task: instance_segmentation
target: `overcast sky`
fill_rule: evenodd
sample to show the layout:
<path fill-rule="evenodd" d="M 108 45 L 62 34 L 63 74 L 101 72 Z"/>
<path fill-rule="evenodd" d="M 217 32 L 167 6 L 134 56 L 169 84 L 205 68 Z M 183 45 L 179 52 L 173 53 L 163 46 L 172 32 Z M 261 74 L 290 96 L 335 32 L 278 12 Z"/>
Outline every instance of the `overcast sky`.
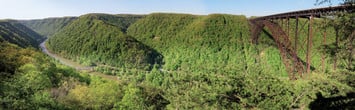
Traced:
<path fill-rule="evenodd" d="M 89 13 L 99 13 L 122 14 L 147 14 L 157 12 L 187 13 L 204 15 L 214 13 L 221 13 L 241 15 L 252 16 L 261 16 L 278 13 L 312 8 L 328 6 L 328 4 L 320 6 L 315 6 L 314 4 L 316 0 L 0 0 L 1 5 L 0 8 L 0 19 L 35 19 L 53 17 L 74 16 L 78 16 Z M 332 3 L 336 5 L 340 3 Z"/>

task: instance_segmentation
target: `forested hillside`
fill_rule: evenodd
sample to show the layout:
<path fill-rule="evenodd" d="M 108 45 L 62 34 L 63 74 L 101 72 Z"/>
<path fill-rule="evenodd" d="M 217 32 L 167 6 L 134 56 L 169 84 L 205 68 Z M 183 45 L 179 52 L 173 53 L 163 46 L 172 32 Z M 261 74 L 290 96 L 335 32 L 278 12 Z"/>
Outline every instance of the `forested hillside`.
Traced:
<path fill-rule="evenodd" d="M 41 35 L 46 37 L 50 37 L 55 33 L 59 31 L 65 27 L 65 26 L 69 24 L 74 20 L 78 18 L 76 17 L 64 17 L 62 18 L 48 18 L 44 19 L 28 20 L 24 20 L 18 21 L 21 23 L 30 28 Z"/>
<path fill-rule="evenodd" d="M 21 47 L 26 47 L 31 46 L 35 48 L 39 47 L 38 46 L 45 38 L 38 34 L 32 30 L 14 20 L 0 20 L 0 42 L 4 42 L 4 41 L 19 45 Z"/>
<path fill-rule="evenodd" d="M 50 109 L 69 109 L 52 97 L 53 95 L 52 91 L 62 86 L 70 80 L 73 82 L 85 84 L 89 82 L 90 80 L 89 76 L 82 76 L 73 69 L 62 65 L 48 57 L 36 48 L 45 38 L 40 36 L 40 35 L 24 26 L 16 21 L 10 20 L 0 21 L 0 94 L 0 109 L 39 109 L 43 108 Z"/>
<path fill-rule="evenodd" d="M 156 64 L 149 72 L 142 70 L 140 65 L 133 65 L 134 70 L 124 68 L 118 70 L 111 67 L 101 67 L 97 70 L 102 70 L 106 73 L 119 75 L 121 82 L 128 82 L 124 94 L 120 102 L 114 104 L 117 108 L 136 109 L 161 108 L 174 109 L 178 108 L 187 109 L 204 109 L 211 108 L 218 109 L 255 108 L 273 108 L 277 109 L 286 108 L 300 108 L 317 106 L 320 102 L 313 102 L 320 97 L 318 96 L 330 98 L 344 96 L 354 90 L 353 84 L 349 83 L 353 81 L 354 74 L 346 70 L 340 70 L 343 72 L 331 71 L 331 58 L 327 56 L 326 71 L 319 70 L 321 66 L 320 59 L 322 54 L 329 54 L 322 51 L 323 46 L 321 34 L 317 33 L 314 38 L 313 55 L 312 65 L 315 69 L 315 74 L 311 74 L 307 76 L 310 79 L 300 79 L 296 81 L 290 81 L 288 77 L 277 47 L 267 30 L 260 36 L 260 45 L 250 44 L 250 32 L 248 20 L 245 16 L 218 14 L 203 16 L 184 14 L 155 13 L 143 17 L 130 25 L 126 25 L 127 29 L 122 29 L 122 24 L 113 20 L 107 20 L 116 18 L 109 15 L 91 14 L 82 16 L 71 24 L 67 28 L 50 39 L 49 44 L 52 50 L 70 58 L 78 60 L 82 62 L 96 62 L 109 64 L 113 66 L 120 67 L 128 64 L 125 61 L 118 65 L 105 60 L 104 54 L 107 50 L 101 51 L 94 41 L 103 42 L 107 42 L 104 44 L 117 43 L 114 41 L 125 42 L 120 39 L 111 39 L 107 36 L 127 36 L 140 44 L 144 45 L 144 48 L 155 50 L 154 53 L 158 53 L 163 63 L 154 62 L 149 65 Z M 81 100 L 80 104 L 84 105 L 89 102 L 80 97 L 79 91 L 86 88 L 73 89 L 76 98 Z M 91 53 L 85 53 L 90 48 L 94 48 L 89 52 L 99 52 L 90 57 L 82 57 Z M 124 55 L 133 56 L 130 52 L 119 51 L 119 55 Z M 299 54 L 304 61 L 305 51 L 300 49 Z M 334 38 L 329 38 L 327 45 L 332 45 Z M 114 49 L 121 46 L 109 46 L 104 49 Z M 328 36 L 333 36 L 335 32 L 330 29 Z M 111 56 L 118 53 L 110 53 L 105 56 Z M 122 59 L 112 60 L 121 63 Z M 127 50 L 136 51 L 134 47 Z M 316 21 L 317 24 L 322 24 L 322 21 Z M 301 42 L 306 37 L 301 37 Z M 136 53 L 133 55 L 145 55 Z M 68 47 L 57 47 L 55 46 L 67 46 Z M 307 22 L 304 19 L 300 22 Z M 113 57 L 107 57 L 109 60 Z M 116 34 L 106 35 L 110 33 Z M 74 55 L 82 55 L 79 57 Z M 90 106 L 82 106 L 91 108 Z M 350 103 L 345 101 L 345 104 Z"/>
<path fill-rule="evenodd" d="M 155 63 L 160 63 L 161 58 L 160 54 L 153 49 L 145 45 L 138 41 L 134 38 L 125 34 L 124 30 L 126 30 L 127 26 L 137 20 L 141 16 L 118 15 L 90 14 L 81 16 L 63 29 L 63 30 L 57 33 L 51 38 L 48 41 L 48 48 L 54 52 L 59 54 L 65 57 L 79 61 L 87 65 L 107 65 L 117 67 L 148 69 Z"/>
<path fill-rule="evenodd" d="M 333 37 L 328 38 L 326 44 L 323 44 L 322 33 L 315 33 L 313 38 L 312 57 L 313 72 L 309 74 L 304 74 L 296 80 L 290 80 L 281 59 L 280 53 L 267 28 L 261 34 L 258 45 L 251 43 L 250 38 L 250 28 L 248 20 L 245 16 L 221 14 L 202 15 L 155 13 L 147 15 L 125 15 L 91 14 L 83 15 L 70 22 L 59 31 L 51 31 L 55 34 L 46 42 L 49 50 L 59 55 L 87 65 L 95 66 L 96 71 L 117 76 L 117 80 L 101 78 L 81 72 L 75 70 L 62 65 L 34 49 L 20 47 L 15 44 L 11 44 L 5 39 L 0 42 L 0 80 L 0 108 L 11 109 L 132 109 L 136 110 L 147 109 L 308 109 L 354 109 L 355 73 L 344 66 L 347 62 L 339 57 L 339 66 L 335 71 L 332 67 L 334 59 L 334 43 L 337 39 Z M 335 36 L 336 33 L 333 28 L 325 26 L 326 22 L 320 19 L 316 19 L 313 26 L 318 30 L 327 29 L 327 36 Z M 298 53 L 301 59 L 305 60 L 305 51 L 301 45 Z M 308 33 L 302 29 L 299 40 L 304 41 Z M 322 69 L 321 60 L 324 54 L 325 60 L 325 69 Z M 299 24 L 305 24 L 306 19 L 301 19 Z M 290 28 L 291 34 L 296 29 Z M 294 22 L 291 18 L 291 28 Z M 346 47 L 345 42 L 342 46 Z M 344 42 L 349 40 L 340 40 Z"/>
<path fill-rule="evenodd" d="M 266 29 L 261 36 L 259 45 L 252 44 L 250 40 L 250 31 L 247 18 L 243 16 L 216 14 L 205 16 L 200 16 L 181 14 L 168 14 L 156 13 L 148 16 L 138 21 L 128 28 L 127 34 L 134 37 L 143 43 L 154 48 L 164 56 L 164 64 L 162 67 L 164 71 L 146 75 L 146 80 L 159 88 L 167 95 L 163 96 L 171 103 L 166 107 L 171 108 L 204 108 L 217 107 L 226 108 L 230 107 L 253 108 L 284 108 L 301 107 L 310 104 L 312 98 L 303 97 L 304 93 L 312 96 L 321 91 L 327 97 L 335 96 L 354 90 L 353 85 L 348 83 L 340 84 L 335 80 L 347 81 L 354 81 L 348 79 L 336 78 L 336 80 L 328 79 L 328 74 L 322 74 L 320 80 L 318 74 L 311 74 L 312 80 L 300 80 L 297 82 L 287 81 L 287 74 L 278 49 L 272 38 Z M 320 74 L 325 72 L 321 70 L 321 55 L 331 53 L 325 53 L 320 48 L 325 47 L 322 43 L 322 33 L 316 33 L 314 39 L 312 60 L 312 64 Z M 331 90 L 331 84 L 337 85 L 335 90 L 339 90 L 341 86 L 349 89 L 347 90 L 343 89 L 331 95 L 328 94 Z M 327 56 L 326 71 L 331 71 L 331 59 Z M 354 74 L 348 71 L 343 71 L 342 75 L 349 77 L 354 77 Z M 305 50 L 299 49 L 299 55 L 305 60 Z M 328 36 L 335 36 L 333 29 L 328 27 Z M 327 39 L 327 46 L 335 42 L 334 37 Z M 317 30 L 321 28 L 322 21 L 316 21 Z M 319 88 L 306 92 L 300 92 L 304 90 L 310 90 L 309 87 Z M 331 72 L 331 78 L 340 74 Z M 302 94 L 302 99 L 294 99 Z M 301 42 L 307 37 L 301 37 Z M 320 81 L 326 85 L 319 85 Z M 307 20 L 301 20 L 303 24 Z M 299 36 L 307 36 L 306 33 Z M 282 102 L 276 100 L 283 100 Z"/>
<path fill-rule="evenodd" d="M 130 26 L 127 33 L 142 42 L 162 53 L 164 57 L 164 69 L 170 70 L 197 71 L 243 71 L 248 70 L 257 66 L 258 54 L 258 47 L 250 43 L 250 37 L 249 26 L 247 18 L 243 16 L 216 14 L 205 16 L 201 16 L 178 14 L 158 14 L 152 14 Z M 283 69 L 281 61 L 272 59 L 273 68 L 275 68 L 273 72 L 282 73 Z M 279 57 L 276 49 L 269 55 L 267 52 L 266 56 L 270 56 L 278 59 Z M 265 67 L 265 70 L 270 70 L 270 67 Z M 260 69 L 257 71 L 265 71 Z"/>

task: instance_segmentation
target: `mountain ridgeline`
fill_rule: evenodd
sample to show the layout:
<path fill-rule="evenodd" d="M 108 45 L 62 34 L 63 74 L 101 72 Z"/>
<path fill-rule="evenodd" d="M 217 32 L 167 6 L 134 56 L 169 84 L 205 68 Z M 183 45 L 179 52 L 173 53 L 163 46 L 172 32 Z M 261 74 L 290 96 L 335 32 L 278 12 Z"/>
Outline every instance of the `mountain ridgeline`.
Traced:
<path fill-rule="evenodd" d="M 91 20 L 100 20 L 111 25 L 113 25 L 119 28 L 122 32 L 126 32 L 127 28 L 132 24 L 136 22 L 138 20 L 144 17 L 144 15 L 134 15 L 126 14 L 112 15 L 108 14 L 94 13 L 96 14 L 91 14 L 83 15 L 82 18 L 85 17 Z"/>
<path fill-rule="evenodd" d="M 78 18 L 76 17 L 65 17 L 61 18 L 48 18 L 44 19 L 30 20 L 24 20 L 18 21 L 21 23 L 30 28 L 36 32 L 43 36 L 48 37 L 52 36 L 54 33 L 58 32 L 62 29 L 67 25 L 71 23 L 74 20 Z"/>
<path fill-rule="evenodd" d="M 37 48 L 40 43 L 45 39 L 44 37 L 38 34 L 29 28 L 16 21 L 12 20 L 4 20 L 0 21 L 0 42 L 7 42 L 11 43 L 16 44 L 21 47 L 32 47 Z"/>
<path fill-rule="evenodd" d="M 53 35 L 53 37 L 48 40 L 48 48 L 54 52 L 59 54 L 65 57 L 79 61 L 87 65 L 107 65 L 117 67 L 148 69 L 153 65 L 161 62 L 161 58 L 162 56 L 153 49 L 145 45 L 138 41 L 134 38 L 125 34 L 124 30 L 132 23 L 142 16 L 126 15 L 116 15 L 94 14 L 87 14 L 89 15 L 84 15 L 75 20 L 61 31 Z"/>
<path fill-rule="evenodd" d="M 150 68 L 155 64 L 164 64 L 164 68 L 170 70 L 176 70 L 211 69 L 218 67 L 232 69 L 240 69 L 241 67 L 231 65 L 243 63 L 239 61 L 245 57 L 232 58 L 236 54 L 240 54 L 240 48 L 233 48 L 238 44 L 243 45 L 243 42 L 248 39 L 249 33 L 248 22 L 245 16 L 226 15 L 222 14 L 216 14 L 205 16 L 201 16 L 185 14 L 174 14 L 157 13 L 144 16 L 130 15 L 89 14 L 81 16 L 52 37 L 48 42 L 48 46 L 50 50 L 71 59 L 74 59 L 88 65 L 103 64 L 118 67 Z M 220 63 L 221 58 L 227 60 Z M 168 58 L 163 60 L 164 56 Z M 179 56 L 181 55 L 189 55 L 187 56 Z M 203 66 L 207 64 L 210 66 Z"/>

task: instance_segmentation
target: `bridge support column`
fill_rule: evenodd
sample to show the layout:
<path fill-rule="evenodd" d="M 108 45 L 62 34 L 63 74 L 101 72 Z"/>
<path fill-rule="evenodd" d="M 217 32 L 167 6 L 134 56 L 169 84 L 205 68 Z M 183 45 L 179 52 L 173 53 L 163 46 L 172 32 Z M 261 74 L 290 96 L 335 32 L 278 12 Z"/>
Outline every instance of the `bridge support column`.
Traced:
<path fill-rule="evenodd" d="M 294 48 L 295 54 L 294 59 L 295 61 L 299 59 L 297 59 L 298 50 L 297 46 L 298 42 L 298 23 L 299 25 L 298 21 L 298 19 L 299 21 L 298 16 L 296 16 L 295 21 L 296 19 L 295 24 L 296 22 L 295 27 L 295 33 Z M 293 72 L 294 71 L 296 71 L 295 67 L 296 68 L 295 66 Z M 298 65 L 295 64 L 296 67 Z M 303 73 L 299 73 L 300 75 Z"/>
<path fill-rule="evenodd" d="M 250 21 L 251 28 L 252 30 L 251 29 L 252 34 L 251 32 L 252 39 L 252 43 L 257 44 L 258 44 L 258 40 L 259 36 L 263 29 L 264 25 L 262 23 L 255 21 Z"/>
<path fill-rule="evenodd" d="M 309 26 L 308 31 L 309 33 L 307 41 L 307 51 L 306 55 L 307 71 L 305 72 L 310 73 L 311 57 L 312 41 L 313 34 L 312 30 L 313 16 L 312 14 L 309 19 Z"/>
<path fill-rule="evenodd" d="M 281 57 L 284 63 L 289 74 L 293 74 L 297 72 L 302 76 L 303 74 L 310 73 L 314 67 L 311 66 L 313 38 L 313 34 L 315 33 L 313 29 L 313 22 L 314 16 L 318 18 L 324 15 L 331 14 L 335 12 L 347 12 L 351 13 L 355 12 L 355 5 L 340 6 L 325 8 L 312 9 L 285 13 L 266 16 L 257 18 L 250 20 L 255 23 L 252 24 L 259 24 L 260 26 L 256 25 L 252 26 L 252 33 L 259 33 L 265 25 L 272 34 L 273 39 L 276 43 L 280 51 Z M 293 18 L 296 17 L 296 26 L 294 44 L 290 40 L 291 33 L 289 33 L 289 18 Z M 306 54 L 306 61 L 302 60 L 301 58 L 297 56 L 298 50 L 302 50 L 303 54 L 304 46 L 305 42 L 307 47 Z M 299 42 L 300 38 L 300 34 L 299 33 L 303 32 L 307 33 L 306 27 L 305 27 L 308 21 L 308 36 L 304 41 Z M 335 28 L 336 32 L 336 47 L 340 46 L 339 45 L 339 30 Z M 306 23 L 299 22 L 299 17 L 303 18 L 304 17 L 310 17 Z M 324 72 L 326 69 L 325 62 L 325 56 L 322 56 L 322 68 Z M 337 56 L 335 53 L 333 68 L 336 69 L 337 65 Z M 326 29 L 323 35 L 323 44 L 327 43 L 326 42 Z M 257 41 L 257 34 L 252 34 L 253 42 Z M 283 20 L 287 17 L 285 25 Z M 350 59 L 349 64 L 352 64 L 352 59 Z M 289 75 L 292 80 L 294 76 Z M 352 35 L 353 37 L 355 34 L 355 30 Z M 285 32 L 282 28 L 287 29 Z M 355 53 L 351 53 L 350 56 L 351 56 Z M 256 27 L 260 27 L 262 28 L 254 28 Z M 335 50 L 336 52 L 340 50 Z M 297 44 L 300 43 L 301 45 Z"/>

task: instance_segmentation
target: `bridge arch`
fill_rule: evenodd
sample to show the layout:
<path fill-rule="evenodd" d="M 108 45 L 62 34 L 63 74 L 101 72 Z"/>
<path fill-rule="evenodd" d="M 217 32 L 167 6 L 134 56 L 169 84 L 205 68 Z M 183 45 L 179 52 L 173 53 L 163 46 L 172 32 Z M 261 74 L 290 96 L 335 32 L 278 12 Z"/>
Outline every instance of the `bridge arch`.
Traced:
<path fill-rule="evenodd" d="M 263 31 L 264 27 L 269 30 L 275 43 L 276 43 L 279 50 L 282 58 L 282 62 L 283 62 L 289 75 L 290 79 L 296 79 L 295 74 L 297 73 L 301 76 L 306 73 L 310 73 L 314 67 L 312 67 L 311 60 L 312 50 L 313 40 L 312 42 L 314 31 L 313 26 L 314 18 L 320 18 L 323 16 L 327 16 L 334 15 L 339 12 L 346 12 L 351 13 L 355 11 L 355 5 L 341 5 L 343 6 L 329 7 L 312 9 L 296 11 L 277 14 L 250 19 L 249 21 L 251 25 L 251 40 L 254 44 L 258 44 L 258 40 L 262 31 Z M 307 50 L 306 51 L 306 56 L 305 61 L 300 58 L 297 52 L 299 48 L 299 42 L 298 38 L 300 37 L 299 20 L 300 18 L 304 18 L 308 20 L 308 24 L 306 46 Z M 294 35 L 290 35 L 290 19 L 294 19 L 295 23 L 295 30 Z M 323 41 L 327 40 L 326 39 L 326 32 L 323 32 Z M 324 69 L 324 58 L 323 56 L 322 64 Z M 283 27 L 285 23 L 287 25 L 285 30 Z M 293 36 L 293 39 L 290 37 Z"/>

